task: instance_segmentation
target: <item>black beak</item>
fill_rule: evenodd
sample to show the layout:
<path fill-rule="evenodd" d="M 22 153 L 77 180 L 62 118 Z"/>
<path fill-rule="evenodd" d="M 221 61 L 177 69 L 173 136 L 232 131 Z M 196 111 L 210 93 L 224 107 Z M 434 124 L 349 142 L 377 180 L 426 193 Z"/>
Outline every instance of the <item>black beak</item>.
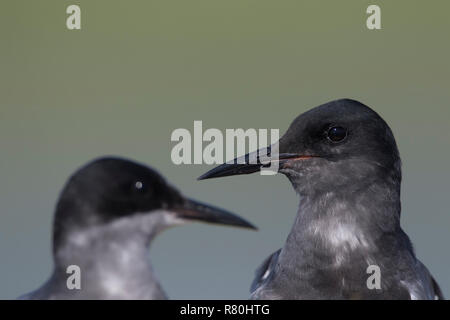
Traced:
<path fill-rule="evenodd" d="M 262 168 L 268 168 L 272 167 L 272 164 L 277 164 L 276 168 L 283 168 L 291 161 L 308 159 L 315 156 L 294 154 L 290 153 L 279 153 L 272 155 L 270 147 L 267 150 L 263 149 L 250 153 L 214 168 L 199 177 L 198 180 L 202 180 L 221 177 L 246 174 L 250 174 L 256 172 L 261 171 Z"/>
<path fill-rule="evenodd" d="M 257 228 L 247 221 L 240 217 L 232 213 L 219 208 L 195 201 L 196 200 L 186 199 L 183 204 L 176 207 L 171 210 L 176 213 L 179 218 L 187 220 L 193 220 L 216 224 L 228 225 L 252 229 L 257 230 Z"/>

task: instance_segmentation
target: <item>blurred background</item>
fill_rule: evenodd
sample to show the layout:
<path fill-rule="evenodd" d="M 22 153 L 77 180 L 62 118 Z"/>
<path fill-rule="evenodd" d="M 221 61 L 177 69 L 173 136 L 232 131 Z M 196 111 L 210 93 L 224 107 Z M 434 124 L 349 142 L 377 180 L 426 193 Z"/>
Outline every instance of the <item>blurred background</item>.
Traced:
<path fill-rule="evenodd" d="M 155 167 L 187 195 L 235 211 L 260 227 L 259 232 L 197 224 L 171 229 L 157 238 L 150 251 L 154 267 L 170 297 L 178 299 L 246 299 L 255 268 L 269 255 L 282 246 L 294 220 L 298 199 L 285 177 L 252 175 L 198 182 L 194 179 L 212 167 L 205 165 L 173 165 L 170 158 L 172 131 L 177 128 L 193 129 L 193 120 L 203 120 L 203 128 L 279 128 L 281 135 L 297 115 L 315 106 L 334 99 L 347 97 L 359 100 L 375 109 L 392 127 L 403 159 L 402 226 L 412 239 L 419 257 L 436 277 L 447 297 L 450 293 L 449 265 L 450 217 L 447 202 L 449 196 L 450 116 L 450 41 L 450 1 L 381 0 L 315 1 L 258 0 L 120 1 L 2 0 L 0 6 L 0 298 L 9 299 L 36 288 L 47 279 L 52 269 L 51 246 L 51 225 L 55 203 L 66 179 L 77 168 L 95 157 L 112 154 L 131 158 Z M 366 8 L 374 2 L 381 7 L 382 30 L 371 31 L 366 28 Z M 66 7 L 77 3 L 81 8 L 82 30 L 71 31 L 66 28 Z"/>

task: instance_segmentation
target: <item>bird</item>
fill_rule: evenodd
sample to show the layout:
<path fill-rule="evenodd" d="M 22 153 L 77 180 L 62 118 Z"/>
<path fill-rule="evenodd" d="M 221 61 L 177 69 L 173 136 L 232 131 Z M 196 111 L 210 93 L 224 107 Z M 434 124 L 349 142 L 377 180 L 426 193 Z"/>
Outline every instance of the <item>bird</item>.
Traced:
<path fill-rule="evenodd" d="M 296 117 L 278 143 L 268 146 L 265 152 L 261 149 L 218 166 L 200 176 L 199 180 L 258 172 L 276 163 L 276 171 L 286 176 L 300 198 L 295 221 L 282 248 L 268 257 L 256 271 L 252 285 L 250 299 L 398 299 L 402 300 L 431 299 L 444 299 L 441 289 L 426 267 L 417 259 L 411 241 L 400 225 L 401 203 L 400 199 L 401 183 L 401 160 L 392 130 L 379 114 L 359 101 L 348 99 L 331 101 L 311 109 Z M 375 278 L 369 279 L 374 273 L 378 267 L 378 285 L 373 287 Z"/>
<path fill-rule="evenodd" d="M 48 281 L 35 291 L 22 295 L 19 299 L 45 300 L 49 299 L 64 300 L 68 299 L 101 300 L 115 299 L 122 300 L 160 300 L 168 298 L 153 270 L 148 254 L 148 248 L 157 234 L 170 227 L 194 221 L 256 229 L 251 223 L 232 213 L 185 197 L 176 188 L 172 186 L 154 169 L 131 160 L 112 156 L 107 156 L 91 161 L 79 169 L 69 178 L 60 194 L 55 210 L 53 228 L 53 247 L 54 269 Z M 79 269 L 79 287 L 69 286 L 70 278 L 74 266 Z"/>

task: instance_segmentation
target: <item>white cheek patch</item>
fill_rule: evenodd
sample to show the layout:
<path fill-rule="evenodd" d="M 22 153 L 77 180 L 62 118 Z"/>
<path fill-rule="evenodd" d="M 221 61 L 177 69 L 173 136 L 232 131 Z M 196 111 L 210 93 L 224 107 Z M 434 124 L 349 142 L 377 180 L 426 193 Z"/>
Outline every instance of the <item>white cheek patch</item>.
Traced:
<path fill-rule="evenodd" d="M 118 220 L 112 223 L 109 227 L 111 229 L 115 229 L 119 232 L 128 232 L 131 234 L 136 231 L 140 231 L 147 234 L 157 234 L 167 228 L 173 226 L 178 225 L 183 223 L 183 220 L 177 218 L 175 213 L 167 210 L 162 209 L 149 212 L 136 213 L 129 217 L 125 217 Z"/>
<path fill-rule="evenodd" d="M 174 226 L 181 225 L 187 223 L 187 221 L 177 216 L 176 213 L 174 213 L 169 211 L 168 210 L 164 216 L 165 223 L 169 226 Z"/>
<path fill-rule="evenodd" d="M 101 239 L 116 238 L 128 238 L 132 236 L 136 237 L 139 233 L 143 237 L 155 235 L 169 227 L 183 224 L 187 222 L 177 216 L 176 213 L 165 210 L 157 210 L 150 212 L 136 213 L 132 215 L 118 219 L 109 223 L 101 225 L 95 225 L 91 227 L 74 231 L 69 235 L 69 243 L 75 247 L 82 248 L 89 247 L 94 241 L 101 241 Z"/>

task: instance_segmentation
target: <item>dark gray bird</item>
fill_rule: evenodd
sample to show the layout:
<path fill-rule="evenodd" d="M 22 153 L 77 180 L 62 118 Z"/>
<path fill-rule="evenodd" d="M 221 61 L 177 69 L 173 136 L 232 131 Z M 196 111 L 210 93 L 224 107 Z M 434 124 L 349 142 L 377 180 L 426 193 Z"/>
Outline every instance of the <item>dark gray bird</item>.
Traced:
<path fill-rule="evenodd" d="M 145 166 L 128 160 L 117 158 L 101 158 L 90 163 L 78 170 L 69 180 L 62 191 L 57 206 L 54 220 L 53 241 L 54 269 L 50 278 L 40 289 L 20 297 L 24 299 L 165 299 L 166 295 L 153 271 L 148 255 L 148 249 L 151 242 L 158 233 L 169 227 L 192 221 L 198 221 L 256 229 L 249 222 L 229 212 L 186 198 L 170 185 L 155 171 Z M 81 289 L 69 289 L 68 282 L 70 276 L 67 272 L 69 266 L 79 266 Z"/>
<path fill-rule="evenodd" d="M 283 248 L 268 257 L 258 269 L 251 290 L 252 299 L 443 299 L 442 293 L 428 270 L 416 257 L 409 239 L 400 226 L 400 210 L 401 161 L 393 134 L 386 122 L 375 112 L 358 101 L 344 99 L 327 103 L 302 114 L 295 119 L 279 142 L 278 152 L 272 148 L 269 162 L 262 160 L 260 151 L 245 155 L 245 163 L 226 163 L 209 171 L 198 179 L 204 179 L 257 172 L 277 160 L 280 172 L 287 176 L 301 198 L 295 222 Z M 373 288 L 375 271 L 370 266 L 379 267 L 380 288 Z"/>

